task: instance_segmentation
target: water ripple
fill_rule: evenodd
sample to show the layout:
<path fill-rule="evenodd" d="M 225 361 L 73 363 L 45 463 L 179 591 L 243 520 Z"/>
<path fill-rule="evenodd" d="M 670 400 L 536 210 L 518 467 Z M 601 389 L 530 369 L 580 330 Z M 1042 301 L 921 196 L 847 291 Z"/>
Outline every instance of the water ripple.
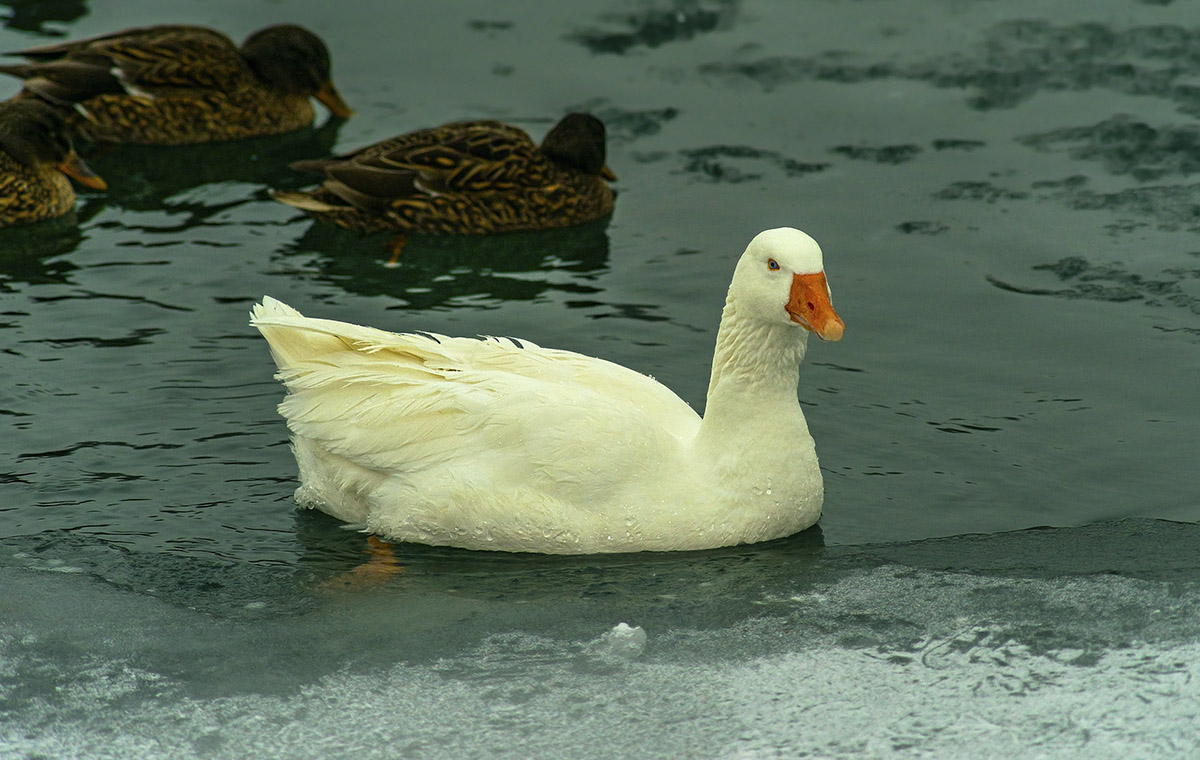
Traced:
<path fill-rule="evenodd" d="M 913 62 L 875 61 L 844 51 L 826 51 L 800 56 L 769 56 L 747 61 L 702 64 L 700 73 L 731 82 L 750 81 L 769 91 L 800 80 L 851 83 L 890 79 L 918 81 L 937 87 L 972 91 L 967 104 L 976 110 L 1010 109 L 1041 93 L 1060 90 L 1079 91 L 1100 88 L 1131 95 L 1160 97 L 1174 102 L 1184 113 L 1200 114 L 1200 91 L 1190 83 L 1200 67 L 1200 28 L 1150 24 L 1117 31 L 1097 22 L 1059 25 L 1040 20 L 1012 20 L 993 25 L 967 52 L 952 52 Z"/>
<path fill-rule="evenodd" d="M 1129 175 L 1140 181 L 1152 180 L 1173 174 L 1186 176 L 1200 172 L 1200 128 L 1193 124 L 1154 126 L 1128 115 L 1117 115 L 1093 125 L 1059 129 L 1028 135 L 1018 141 L 1041 151 L 1063 150 L 1074 160 L 1099 161 L 1108 172 L 1115 175 Z"/>
<path fill-rule="evenodd" d="M 1148 277 L 1131 271 L 1119 264 L 1097 264 L 1075 255 L 1051 263 L 1033 266 L 1032 271 L 1049 273 L 1057 285 L 1019 284 L 991 276 L 987 280 L 998 288 L 1016 293 L 1119 303 L 1139 300 L 1150 306 L 1170 306 L 1186 310 L 1200 316 L 1200 298 L 1189 292 L 1186 283 L 1200 281 L 1200 268 L 1173 267 L 1162 270 L 1160 277 Z"/>
<path fill-rule="evenodd" d="M 830 151 L 854 160 L 860 160 L 883 164 L 889 164 L 893 165 L 905 163 L 913 159 L 922 152 L 922 147 L 905 143 L 904 145 L 882 146 L 847 145 L 834 147 Z"/>
<path fill-rule="evenodd" d="M 700 180 L 717 183 L 738 183 L 756 180 L 763 176 L 761 172 L 749 170 L 743 167 L 765 164 L 781 171 L 787 176 L 793 177 L 822 172 L 828 167 L 828 163 L 812 163 L 799 161 L 773 151 L 756 148 L 746 145 L 715 145 L 679 151 L 686 161 L 681 173 L 697 175 Z"/>
<path fill-rule="evenodd" d="M 700 3 L 695 0 L 674 0 L 664 8 L 651 8 L 624 14 L 606 14 L 604 18 L 610 28 L 591 28 L 572 33 L 568 38 L 581 44 L 593 53 L 621 55 L 637 47 L 654 48 L 676 42 L 689 40 L 701 35 L 729 28 L 737 15 L 742 0 L 723 0 Z"/>

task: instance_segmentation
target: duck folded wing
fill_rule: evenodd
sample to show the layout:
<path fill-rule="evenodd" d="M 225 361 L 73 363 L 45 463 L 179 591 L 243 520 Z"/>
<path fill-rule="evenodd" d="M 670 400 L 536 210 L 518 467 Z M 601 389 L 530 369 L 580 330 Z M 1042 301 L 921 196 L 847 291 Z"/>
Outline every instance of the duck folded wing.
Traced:
<path fill-rule="evenodd" d="M 538 152 L 535 146 L 488 144 L 486 150 L 481 150 L 482 145 L 465 146 L 447 144 L 378 157 L 371 164 L 378 166 L 393 166 L 418 173 L 423 190 L 430 193 L 501 192 L 522 188 L 541 188 L 549 183 L 549 161 Z"/>
<path fill-rule="evenodd" d="M 233 43 L 224 35 L 214 30 L 191 27 L 158 27 L 131 31 L 69 43 L 32 48 L 15 53 L 36 62 L 28 64 L 6 67 L 2 70 L 31 81 L 30 89 L 58 101 L 79 102 L 106 93 L 154 94 L 176 88 L 229 91 L 240 85 L 250 74 Z"/>
<path fill-rule="evenodd" d="M 525 131 L 493 120 L 473 122 L 458 122 L 406 134 L 368 146 L 351 153 L 331 158 L 294 162 L 292 168 L 321 173 L 367 195 L 387 177 L 416 178 L 423 193 L 495 192 L 521 187 L 538 187 L 544 184 L 548 161 Z"/>
<path fill-rule="evenodd" d="M 368 162 L 380 156 L 391 155 L 394 160 L 408 153 L 445 144 L 454 145 L 456 149 L 464 154 L 483 158 L 487 158 L 514 145 L 533 145 L 532 138 L 523 129 L 494 120 L 456 121 L 391 137 L 338 156 L 332 160 L 354 160 Z"/>
<path fill-rule="evenodd" d="M 0 67 L 0 72 L 14 76 L 24 80 L 23 86 L 26 91 L 38 95 L 53 104 L 68 106 L 101 94 L 117 94 L 125 92 L 125 88 L 113 74 L 110 66 L 85 61 L 66 60 L 44 63 L 5 65 Z"/>
<path fill-rule="evenodd" d="M 136 42 L 156 39 L 167 35 L 171 36 L 180 34 L 197 35 L 206 35 L 220 39 L 228 40 L 222 33 L 207 28 L 188 25 L 155 25 L 143 27 L 131 28 L 91 37 L 36 46 L 15 51 L 7 51 L 7 55 L 20 56 L 32 61 L 43 61 L 59 59 L 95 50 L 101 50 L 105 44 L 116 42 L 132 44 Z"/>
<path fill-rule="evenodd" d="M 419 176 L 411 171 L 349 163 L 332 164 L 325 169 L 326 177 L 323 188 L 355 208 L 378 214 L 386 213 L 391 203 L 397 199 L 421 194 L 417 184 Z"/>

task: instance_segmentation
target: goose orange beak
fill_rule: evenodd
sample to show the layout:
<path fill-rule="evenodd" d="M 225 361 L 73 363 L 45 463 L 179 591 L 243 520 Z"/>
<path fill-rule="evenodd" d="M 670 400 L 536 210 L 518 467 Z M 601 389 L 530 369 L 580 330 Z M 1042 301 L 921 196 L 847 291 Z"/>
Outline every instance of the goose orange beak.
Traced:
<path fill-rule="evenodd" d="M 811 274 L 795 274 L 785 309 L 793 321 L 817 335 L 822 341 L 837 341 L 843 337 L 845 327 L 844 323 L 834 310 L 831 303 L 827 281 L 823 271 Z"/>
<path fill-rule="evenodd" d="M 327 81 L 322 87 L 314 96 L 317 100 L 327 107 L 335 116 L 345 119 L 353 115 L 353 111 L 344 101 L 336 89 L 331 81 Z"/>
<path fill-rule="evenodd" d="M 67 176 L 88 187 L 99 190 L 105 190 L 107 186 L 106 182 L 91 169 L 73 150 L 63 162 L 56 165 L 57 169 Z"/>

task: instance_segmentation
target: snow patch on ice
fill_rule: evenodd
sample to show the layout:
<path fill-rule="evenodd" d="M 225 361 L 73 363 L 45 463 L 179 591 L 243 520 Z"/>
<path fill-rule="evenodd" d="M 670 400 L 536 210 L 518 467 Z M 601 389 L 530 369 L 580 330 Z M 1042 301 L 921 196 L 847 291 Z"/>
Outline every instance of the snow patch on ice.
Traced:
<path fill-rule="evenodd" d="M 629 660 L 635 659 L 641 655 L 644 649 L 647 638 L 646 632 L 639 626 L 632 627 L 622 621 L 594 641 L 590 648 L 592 653 L 597 655 Z"/>

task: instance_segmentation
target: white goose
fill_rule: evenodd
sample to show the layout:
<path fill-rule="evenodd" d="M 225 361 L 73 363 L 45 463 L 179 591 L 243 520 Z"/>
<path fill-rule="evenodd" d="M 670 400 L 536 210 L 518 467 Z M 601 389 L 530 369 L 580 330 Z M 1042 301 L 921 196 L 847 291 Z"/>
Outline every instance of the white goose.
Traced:
<path fill-rule="evenodd" d="M 279 407 L 289 426 L 301 477 L 296 500 L 389 539 L 476 549 L 564 554 L 699 549 L 761 541 L 793 534 L 814 524 L 822 513 L 823 485 L 814 445 L 796 394 L 809 331 L 828 341 L 841 339 L 845 326 L 832 307 L 818 244 L 802 231 L 783 227 L 756 235 L 737 264 L 720 323 L 704 419 L 667 388 L 651 378 L 608 361 L 504 338 L 453 338 L 432 334 L 397 334 L 330 320 L 308 318 L 269 296 L 253 309 L 251 322 L 267 340 L 288 394 Z"/>

